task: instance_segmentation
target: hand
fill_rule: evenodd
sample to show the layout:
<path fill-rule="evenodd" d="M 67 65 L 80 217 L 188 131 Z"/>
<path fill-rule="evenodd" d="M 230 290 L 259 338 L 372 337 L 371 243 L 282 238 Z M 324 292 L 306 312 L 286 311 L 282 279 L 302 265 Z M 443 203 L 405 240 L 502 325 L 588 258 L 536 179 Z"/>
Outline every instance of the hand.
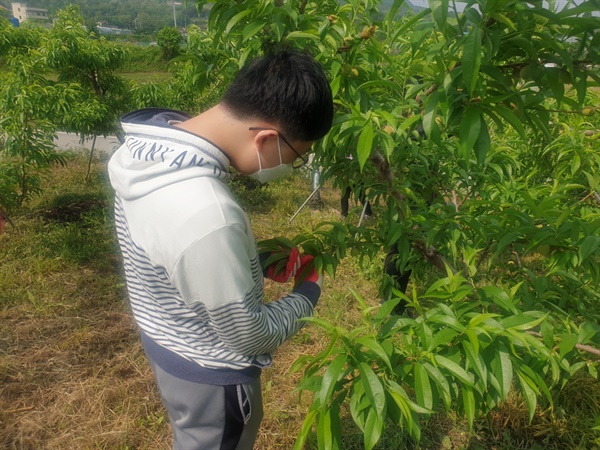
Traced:
<path fill-rule="evenodd" d="M 301 265 L 295 277 L 295 285 L 299 284 L 306 281 L 310 281 L 316 283 L 320 287 L 322 286 L 323 276 L 322 271 L 317 270 L 314 264 L 314 255 L 306 255 L 301 258 Z"/>
<path fill-rule="evenodd" d="M 266 269 L 266 276 L 270 279 L 277 282 L 283 283 L 287 282 L 297 275 L 297 273 L 301 266 L 301 260 L 298 249 L 294 247 L 291 250 L 287 261 L 285 267 L 278 270 L 279 262 L 269 265 Z"/>

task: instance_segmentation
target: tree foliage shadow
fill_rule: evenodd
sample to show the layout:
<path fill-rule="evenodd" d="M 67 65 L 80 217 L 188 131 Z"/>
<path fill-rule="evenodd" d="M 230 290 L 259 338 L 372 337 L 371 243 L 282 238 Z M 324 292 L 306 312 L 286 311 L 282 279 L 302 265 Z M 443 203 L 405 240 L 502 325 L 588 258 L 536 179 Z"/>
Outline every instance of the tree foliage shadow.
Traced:
<path fill-rule="evenodd" d="M 98 193 L 66 193 L 53 198 L 49 204 L 41 208 L 38 213 L 42 220 L 41 245 L 47 257 L 60 258 L 64 260 L 78 264 L 87 264 L 97 270 L 113 270 L 118 265 L 116 257 L 117 251 L 112 215 L 109 210 L 110 202 L 105 195 Z"/>
<path fill-rule="evenodd" d="M 264 214 L 268 213 L 274 208 L 275 202 L 275 198 L 272 193 L 267 187 L 267 185 L 262 185 L 250 177 L 238 176 L 229 181 L 229 185 L 236 199 L 244 210 L 252 211 L 258 214 Z"/>

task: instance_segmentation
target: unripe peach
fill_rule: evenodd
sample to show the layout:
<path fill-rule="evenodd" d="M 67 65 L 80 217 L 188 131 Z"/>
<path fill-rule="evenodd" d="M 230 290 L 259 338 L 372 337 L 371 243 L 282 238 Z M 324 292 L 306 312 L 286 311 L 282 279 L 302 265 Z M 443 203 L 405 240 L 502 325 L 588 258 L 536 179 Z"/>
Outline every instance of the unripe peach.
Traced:
<path fill-rule="evenodd" d="M 581 113 L 585 116 L 591 116 L 595 114 L 596 110 L 596 108 L 590 107 L 586 107 L 584 108 L 583 108 Z"/>
<path fill-rule="evenodd" d="M 366 40 L 370 39 L 375 33 L 376 29 L 377 28 L 373 25 L 374 26 L 366 26 L 361 33 L 360 36 L 361 39 Z"/>

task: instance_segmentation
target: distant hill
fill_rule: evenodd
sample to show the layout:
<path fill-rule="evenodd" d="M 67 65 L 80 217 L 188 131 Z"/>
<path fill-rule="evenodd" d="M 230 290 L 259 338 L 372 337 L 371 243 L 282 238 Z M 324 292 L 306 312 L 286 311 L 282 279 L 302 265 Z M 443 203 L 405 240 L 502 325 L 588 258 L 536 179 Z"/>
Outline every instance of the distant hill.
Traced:
<path fill-rule="evenodd" d="M 418 12 L 426 8 L 420 6 L 414 5 L 411 1 L 407 0 L 405 0 L 404 4 L 400 11 L 403 15 L 404 14 L 409 10 L 414 12 Z M 389 10 L 393 4 L 395 0 L 383 0 L 381 4 L 381 10 L 385 12 Z"/>
<path fill-rule="evenodd" d="M 58 11 L 70 5 L 78 6 L 86 23 L 98 23 L 109 26 L 138 31 L 144 33 L 154 33 L 166 26 L 172 26 L 176 23 L 178 27 L 186 26 L 199 17 L 193 2 L 186 2 L 178 0 L 174 6 L 172 0 L 68 0 L 21 0 L 31 7 L 45 8 L 52 18 Z M 2 0 L 1 4 L 10 9 L 10 1 Z"/>
<path fill-rule="evenodd" d="M 199 18 L 193 1 L 184 2 L 183 0 L 177 0 L 178 5 L 174 6 L 172 0 L 58 0 L 25 0 L 24 3 L 31 7 L 46 8 L 51 17 L 58 11 L 70 5 L 78 5 L 82 15 L 88 24 L 100 23 L 104 26 L 110 26 L 145 33 L 154 33 L 166 26 L 172 26 L 176 23 L 178 27 L 184 27 L 193 23 L 199 23 Z M 402 15 L 411 11 L 415 12 L 424 8 L 414 5 L 410 0 L 406 0 L 398 14 Z M 8 11 L 0 9 L 0 13 L 10 17 L 9 12 L 11 8 L 10 1 L 6 0 L 1 0 L 0 5 L 5 7 Z M 382 13 L 388 12 L 395 0 L 383 0 L 381 4 Z"/>

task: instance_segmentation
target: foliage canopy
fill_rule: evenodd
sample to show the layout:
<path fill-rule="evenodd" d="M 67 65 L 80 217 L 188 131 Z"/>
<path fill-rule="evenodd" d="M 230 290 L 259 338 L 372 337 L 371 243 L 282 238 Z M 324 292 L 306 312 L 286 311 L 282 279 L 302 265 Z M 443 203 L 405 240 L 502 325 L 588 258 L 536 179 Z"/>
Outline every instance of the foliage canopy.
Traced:
<path fill-rule="evenodd" d="M 330 78 L 338 113 L 331 133 L 320 142 L 316 155 L 326 177 L 343 189 L 358 185 L 377 208 L 377 225 L 358 228 L 332 223 L 293 240 L 332 273 L 347 250 L 374 257 L 382 248 L 397 251 L 396 266 L 430 287 L 416 289 L 407 297 L 387 281 L 381 291 L 392 290 L 395 298 L 374 312 L 365 304 L 365 328 L 345 330 L 314 318 L 310 321 L 330 331 L 331 347 L 320 355 L 303 357 L 296 368 L 306 371 L 301 388 L 314 392 L 315 398 L 296 448 L 300 448 L 315 424 L 320 448 L 340 448 L 340 408 L 348 401 L 353 418 L 364 434 L 366 448 L 374 448 L 389 417 L 418 440 L 421 420 L 438 407 L 459 409 L 470 421 L 504 401 L 512 388 L 520 391 L 533 416 L 540 394 L 551 400 L 549 386 L 563 383 L 581 369 L 596 377 L 595 363 L 577 345 L 598 343 L 598 226 L 598 141 L 583 133 L 598 126 L 586 112 L 597 101 L 588 87 L 598 85 L 599 37 L 597 27 L 597 0 L 561 8 L 535 1 L 469 2 L 429 1 L 429 8 L 415 15 L 396 16 L 404 2 L 396 1 L 384 16 L 377 1 L 258 1 L 241 3 L 226 1 L 197 2 L 197 6 L 211 3 L 206 40 L 189 51 L 198 53 L 223 83 L 250 58 L 279 48 L 306 48 L 322 63 Z M 409 318 L 389 314 L 398 301 L 409 303 Z"/>

